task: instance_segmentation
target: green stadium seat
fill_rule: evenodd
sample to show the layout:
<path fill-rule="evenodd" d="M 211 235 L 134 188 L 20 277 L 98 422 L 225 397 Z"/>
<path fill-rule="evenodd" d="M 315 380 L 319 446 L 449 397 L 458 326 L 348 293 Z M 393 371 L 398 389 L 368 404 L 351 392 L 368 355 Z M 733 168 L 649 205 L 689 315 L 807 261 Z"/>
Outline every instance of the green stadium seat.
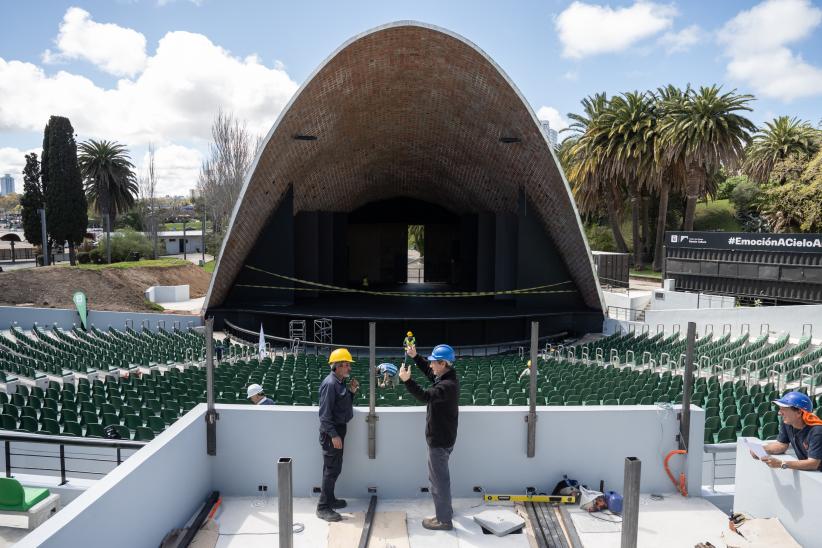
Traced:
<path fill-rule="evenodd" d="M 59 423 L 55 420 L 46 418 L 41 420 L 41 428 L 40 433 L 54 435 L 60 435 L 60 427 Z"/>
<path fill-rule="evenodd" d="M 0 428 L 7 430 L 17 430 L 17 421 L 14 416 L 5 413 L 0 415 Z"/>
<path fill-rule="evenodd" d="M 103 428 L 100 424 L 96 423 L 90 423 L 86 425 L 86 430 L 85 437 L 103 438 L 104 436 Z"/>
<path fill-rule="evenodd" d="M 82 437 L 82 428 L 79 423 L 70 421 L 63 422 L 63 435 L 70 435 L 80 437 Z"/>
<path fill-rule="evenodd" d="M 27 512 L 33 507 L 50 496 L 49 489 L 37 488 L 31 488 L 22 486 L 18 480 L 11 478 L 0 477 L 0 511 L 9 512 Z"/>
<path fill-rule="evenodd" d="M 779 423 L 769 422 L 762 425 L 760 436 L 760 439 L 765 440 L 773 440 L 777 439 L 780 429 Z"/>
<path fill-rule="evenodd" d="M 166 425 L 162 418 L 154 415 L 148 417 L 147 425 L 154 431 L 155 435 L 161 433 L 165 429 Z"/>
<path fill-rule="evenodd" d="M 759 416 L 755 413 L 750 413 L 744 416 L 741 424 L 743 429 L 748 426 L 753 426 L 757 428 L 759 427 Z"/>
<path fill-rule="evenodd" d="M 735 426 L 726 426 L 719 430 L 716 437 L 717 443 L 723 443 L 736 442 L 737 438 Z"/>
<path fill-rule="evenodd" d="M 38 425 L 36 419 L 29 416 L 21 416 L 20 422 L 19 429 L 31 433 L 37 433 L 38 429 Z"/>
<path fill-rule="evenodd" d="M 154 433 L 150 428 L 142 426 L 138 426 L 135 430 L 134 437 L 134 441 L 152 441 L 154 438 Z"/>

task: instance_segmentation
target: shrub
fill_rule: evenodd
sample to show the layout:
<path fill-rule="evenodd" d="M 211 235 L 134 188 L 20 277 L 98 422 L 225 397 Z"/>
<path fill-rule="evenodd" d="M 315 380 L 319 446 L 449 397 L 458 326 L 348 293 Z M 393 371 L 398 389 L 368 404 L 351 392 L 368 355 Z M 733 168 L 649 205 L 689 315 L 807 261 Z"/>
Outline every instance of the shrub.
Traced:
<path fill-rule="evenodd" d="M 615 252 L 617 250 L 612 231 L 607 227 L 599 225 L 590 225 L 585 228 L 590 247 L 595 251 L 602 251 Z"/>
<path fill-rule="evenodd" d="M 761 191 L 760 186 L 753 181 L 747 180 L 737 184 L 731 194 L 730 200 L 734 205 L 738 215 L 748 213 L 755 210 L 756 203 L 760 195 Z"/>
<path fill-rule="evenodd" d="M 90 253 L 88 252 L 79 252 L 77 255 L 77 261 L 81 264 L 89 264 L 91 261 Z"/>
<path fill-rule="evenodd" d="M 734 176 L 726 178 L 723 182 L 719 184 L 716 199 L 731 199 L 731 196 L 735 188 L 741 183 L 748 182 L 747 176 L 742 175 L 740 176 Z"/>
<path fill-rule="evenodd" d="M 137 253 L 143 256 L 150 256 L 153 250 L 153 246 L 147 237 L 141 233 L 129 229 L 125 229 L 111 235 L 111 262 L 120 262 L 128 260 L 131 255 Z M 105 237 L 102 237 L 99 246 L 92 253 L 96 252 L 100 260 L 94 262 L 105 262 L 107 258 L 107 246 Z"/>

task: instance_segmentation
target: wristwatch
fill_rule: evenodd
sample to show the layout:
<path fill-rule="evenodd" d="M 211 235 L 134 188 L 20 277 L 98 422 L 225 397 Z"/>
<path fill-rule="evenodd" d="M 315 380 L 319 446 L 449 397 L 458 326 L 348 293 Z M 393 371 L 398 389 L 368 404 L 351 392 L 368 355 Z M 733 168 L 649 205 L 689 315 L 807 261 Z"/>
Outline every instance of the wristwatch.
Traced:
<path fill-rule="evenodd" d="M 784 461 L 783 461 L 780 466 L 780 468 L 784 470 L 787 469 L 788 469 L 788 463 Z"/>

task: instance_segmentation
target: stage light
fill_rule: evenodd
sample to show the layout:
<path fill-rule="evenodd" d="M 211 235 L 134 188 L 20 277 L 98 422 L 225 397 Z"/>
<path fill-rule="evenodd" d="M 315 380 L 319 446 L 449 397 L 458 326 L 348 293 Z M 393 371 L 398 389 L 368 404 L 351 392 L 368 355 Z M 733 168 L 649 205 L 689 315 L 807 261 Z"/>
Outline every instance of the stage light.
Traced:
<path fill-rule="evenodd" d="M 294 135 L 294 140 L 307 141 L 315 141 L 317 140 L 317 136 L 313 135 L 309 135 L 298 134 Z"/>
<path fill-rule="evenodd" d="M 521 142 L 521 139 L 517 137 L 503 136 L 504 137 L 500 137 L 499 141 L 503 143 L 509 144 L 510 143 L 517 143 Z"/>

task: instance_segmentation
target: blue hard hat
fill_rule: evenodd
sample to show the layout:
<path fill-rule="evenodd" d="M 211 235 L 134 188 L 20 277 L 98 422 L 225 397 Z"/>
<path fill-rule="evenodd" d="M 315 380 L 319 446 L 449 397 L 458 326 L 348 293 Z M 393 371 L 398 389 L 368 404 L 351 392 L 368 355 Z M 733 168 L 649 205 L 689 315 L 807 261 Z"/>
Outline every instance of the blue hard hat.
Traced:
<path fill-rule="evenodd" d="M 388 373 L 392 377 L 396 375 L 398 370 L 396 365 L 386 362 L 382 363 L 378 366 L 379 371 L 383 373 Z"/>
<path fill-rule="evenodd" d="M 455 353 L 452 347 L 446 344 L 442 344 L 435 346 L 431 354 L 427 359 L 430 361 L 439 360 L 446 360 L 449 364 L 453 364 L 455 360 Z"/>
<path fill-rule="evenodd" d="M 811 412 L 813 408 L 813 405 L 809 397 L 804 393 L 796 391 L 792 391 L 785 394 L 782 398 L 781 398 L 772 402 L 781 407 L 793 407 L 801 409 L 805 411 Z"/>

